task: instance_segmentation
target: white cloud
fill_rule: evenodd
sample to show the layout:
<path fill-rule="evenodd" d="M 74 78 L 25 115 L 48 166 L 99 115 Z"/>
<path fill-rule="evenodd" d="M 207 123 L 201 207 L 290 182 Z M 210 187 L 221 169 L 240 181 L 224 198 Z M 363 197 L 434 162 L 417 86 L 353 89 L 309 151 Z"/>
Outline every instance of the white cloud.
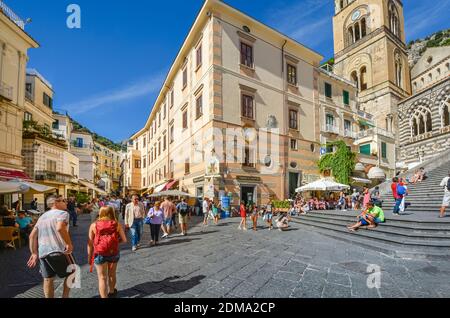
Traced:
<path fill-rule="evenodd" d="M 332 34 L 327 34 L 332 31 L 332 29 L 328 30 L 325 29 L 327 25 L 331 25 L 332 21 L 332 17 L 328 13 L 327 7 L 331 5 L 334 9 L 334 4 L 327 0 L 305 0 L 298 3 L 278 9 L 273 10 L 269 13 L 268 22 L 277 29 L 298 41 L 308 46 L 313 46 L 318 45 L 325 41 L 329 41 Z"/>
<path fill-rule="evenodd" d="M 100 93 L 96 96 L 93 96 L 83 100 L 70 104 L 64 106 L 65 109 L 74 115 L 78 115 L 103 107 L 119 102 L 123 102 L 147 95 L 160 89 L 164 78 L 161 73 L 147 79 L 110 91 Z"/>

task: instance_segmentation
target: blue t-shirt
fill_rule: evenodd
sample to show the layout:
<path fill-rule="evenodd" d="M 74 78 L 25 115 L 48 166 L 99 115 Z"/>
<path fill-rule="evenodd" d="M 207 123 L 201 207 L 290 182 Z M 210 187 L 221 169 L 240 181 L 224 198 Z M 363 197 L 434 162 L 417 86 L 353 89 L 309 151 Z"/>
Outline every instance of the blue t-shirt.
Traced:
<path fill-rule="evenodd" d="M 22 218 L 16 218 L 16 223 L 18 223 L 21 230 L 22 229 L 28 228 L 27 227 L 28 225 L 32 223 L 32 219 L 29 217 L 23 217 L 25 218 L 20 219 Z"/>

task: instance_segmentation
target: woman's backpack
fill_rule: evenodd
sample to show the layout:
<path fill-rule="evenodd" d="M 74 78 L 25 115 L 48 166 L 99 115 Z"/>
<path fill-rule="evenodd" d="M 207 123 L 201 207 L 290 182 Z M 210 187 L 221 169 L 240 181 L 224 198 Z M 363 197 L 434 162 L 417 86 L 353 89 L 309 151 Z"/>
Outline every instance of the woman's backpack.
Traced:
<path fill-rule="evenodd" d="M 95 226 L 96 228 L 96 232 L 94 242 L 94 254 L 106 257 L 119 255 L 119 242 L 118 223 L 115 221 L 97 221 Z"/>

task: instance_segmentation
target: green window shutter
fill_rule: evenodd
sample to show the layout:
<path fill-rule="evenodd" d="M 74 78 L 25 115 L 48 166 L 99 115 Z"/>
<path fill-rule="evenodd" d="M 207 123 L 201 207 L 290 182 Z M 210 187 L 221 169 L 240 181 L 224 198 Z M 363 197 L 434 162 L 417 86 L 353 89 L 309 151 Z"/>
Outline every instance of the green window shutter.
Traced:
<path fill-rule="evenodd" d="M 325 83 L 325 96 L 328 98 L 332 98 L 332 88 L 331 84 L 327 83 Z"/>
<path fill-rule="evenodd" d="M 382 158 L 386 159 L 387 157 L 387 144 L 383 142 L 382 143 Z"/>
<path fill-rule="evenodd" d="M 369 144 L 365 145 L 361 145 L 360 148 L 360 153 L 366 155 L 371 155 L 371 145 Z"/>
<path fill-rule="evenodd" d="M 345 105 L 349 105 L 350 103 L 349 96 L 349 92 L 344 90 L 343 93 L 343 101 Z"/>

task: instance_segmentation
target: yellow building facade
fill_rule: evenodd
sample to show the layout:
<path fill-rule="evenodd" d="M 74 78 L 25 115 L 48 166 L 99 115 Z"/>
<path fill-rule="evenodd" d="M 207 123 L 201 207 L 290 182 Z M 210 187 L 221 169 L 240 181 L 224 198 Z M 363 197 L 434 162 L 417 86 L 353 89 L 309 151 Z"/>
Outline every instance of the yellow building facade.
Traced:
<path fill-rule="evenodd" d="M 9 8 L 1 0 L 0 3 L 0 99 L 0 169 L 7 172 L 1 174 L 0 178 L 7 176 L 10 173 L 20 172 L 24 171 L 22 152 L 22 132 L 23 118 L 25 103 L 25 91 L 26 67 L 28 60 L 28 49 L 33 48 L 38 48 L 39 44 L 25 31 L 25 23 Z"/>

